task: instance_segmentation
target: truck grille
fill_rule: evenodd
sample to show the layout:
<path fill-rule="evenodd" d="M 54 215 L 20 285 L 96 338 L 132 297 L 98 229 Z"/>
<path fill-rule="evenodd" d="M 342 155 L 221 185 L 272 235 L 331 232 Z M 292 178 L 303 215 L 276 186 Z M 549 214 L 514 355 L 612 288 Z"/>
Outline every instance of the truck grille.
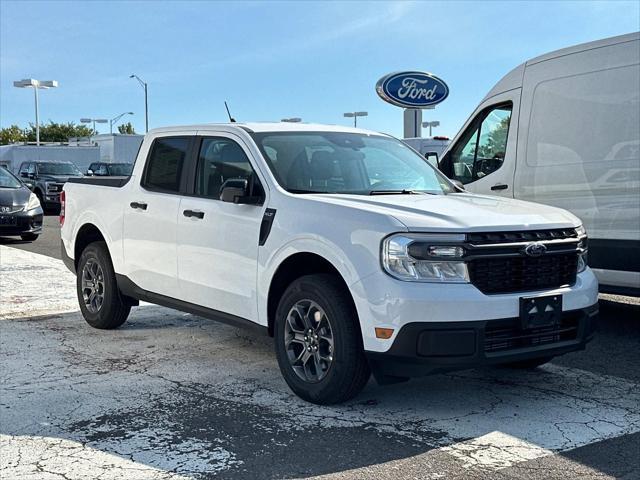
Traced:
<path fill-rule="evenodd" d="M 484 351 L 487 353 L 494 353 L 517 349 L 551 344 L 566 341 L 571 341 L 576 339 L 578 335 L 579 323 L 579 319 L 577 315 L 570 315 L 562 318 L 560 324 L 549 326 L 526 330 L 520 328 L 518 319 L 494 324 L 488 324 L 485 330 Z"/>
<path fill-rule="evenodd" d="M 518 257 L 475 259 L 468 264 L 471 282 L 484 293 L 491 294 L 517 292 L 555 288 L 573 284 L 576 280 L 578 257 L 577 252 L 567 254 L 557 254 L 534 258 L 522 256 Z"/>
<path fill-rule="evenodd" d="M 579 254 L 586 251 L 586 237 L 579 238 L 575 229 L 554 229 L 518 232 L 472 233 L 467 235 L 466 258 L 471 283 L 485 294 L 498 294 L 553 289 L 574 284 L 576 280 Z M 525 248 L 532 243 L 539 243 L 545 246 L 544 253 L 537 257 L 526 255 Z"/>

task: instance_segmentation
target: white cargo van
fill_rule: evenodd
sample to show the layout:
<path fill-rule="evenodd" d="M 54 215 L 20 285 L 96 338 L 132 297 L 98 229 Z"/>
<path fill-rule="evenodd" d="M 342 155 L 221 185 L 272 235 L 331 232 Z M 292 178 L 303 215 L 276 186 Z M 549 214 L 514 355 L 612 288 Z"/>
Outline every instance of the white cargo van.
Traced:
<path fill-rule="evenodd" d="M 640 289 L 640 33 L 633 33 L 567 48 L 537 57 L 517 67 L 501 79 L 486 96 L 455 137 L 440 161 L 440 169 L 451 178 L 462 182 L 468 191 L 523 199 L 564 208 L 581 218 L 590 234 L 589 263 L 599 278 L 601 291 L 637 295 Z"/>
<path fill-rule="evenodd" d="M 439 159 L 450 143 L 450 138 L 443 136 L 434 136 L 432 137 L 416 137 L 403 139 L 404 142 L 425 157 L 430 164 L 437 168 Z"/>

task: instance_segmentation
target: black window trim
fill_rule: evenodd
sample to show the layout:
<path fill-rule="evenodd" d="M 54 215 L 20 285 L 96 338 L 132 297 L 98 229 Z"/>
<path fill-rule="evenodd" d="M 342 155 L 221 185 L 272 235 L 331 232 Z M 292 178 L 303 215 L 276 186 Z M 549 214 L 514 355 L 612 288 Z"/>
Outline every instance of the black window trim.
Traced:
<path fill-rule="evenodd" d="M 266 189 L 264 185 L 265 182 L 260 177 L 259 171 L 248 148 L 245 148 L 239 140 L 230 136 L 225 136 L 227 132 L 214 133 L 201 135 L 196 136 L 193 143 L 193 160 L 189 166 L 189 170 L 187 174 L 187 184 L 185 190 L 184 196 L 199 198 L 214 201 L 223 202 L 218 198 L 214 198 L 196 193 L 196 188 L 197 174 L 200 158 L 199 159 L 200 150 L 203 141 L 207 139 L 222 139 L 235 142 L 246 154 L 253 171 L 253 184 L 251 188 L 255 188 L 255 181 L 257 181 L 262 189 L 263 193 L 263 201 L 255 206 L 262 206 L 266 200 Z"/>
<path fill-rule="evenodd" d="M 465 131 L 461 134 L 459 138 L 462 139 L 472 130 L 477 130 L 476 142 L 472 167 L 472 178 L 476 171 L 476 164 L 481 133 L 482 122 L 488 117 L 491 112 L 502 107 L 510 106 L 511 110 L 509 124 L 507 129 L 505 149 L 505 160 L 506 158 L 506 148 L 508 144 L 510 131 L 513 117 L 513 109 L 514 105 L 512 100 L 506 100 L 490 105 L 482 109 L 471 122 Z M 448 151 L 446 155 L 441 159 L 440 164 L 445 163 L 445 157 L 451 158 L 453 152 L 459 144 L 460 140 L 457 141 Z M 456 179 L 453 171 L 447 172 L 442 171 L 449 178 Z M 488 176 L 486 176 L 474 179 L 464 185 L 469 185 Z M 503 162 L 498 169 L 494 170 L 490 175 L 504 166 L 504 158 Z M 453 169 L 453 165 L 450 161 L 451 170 Z"/>
<path fill-rule="evenodd" d="M 187 173 L 194 161 L 194 147 L 196 136 L 187 134 L 178 134 L 176 135 L 164 135 L 154 138 L 150 146 L 145 160 L 145 164 L 140 181 L 140 186 L 143 190 L 156 193 L 160 193 L 170 195 L 185 195 L 187 191 Z M 168 139 L 167 138 L 187 139 L 187 148 L 183 165 L 180 175 L 179 186 L 178 191 L 168 190 L 156 187 L 149 186 L 146 184 L 149 166 L 149 161 L 155 145 L 158 140 Z"/>

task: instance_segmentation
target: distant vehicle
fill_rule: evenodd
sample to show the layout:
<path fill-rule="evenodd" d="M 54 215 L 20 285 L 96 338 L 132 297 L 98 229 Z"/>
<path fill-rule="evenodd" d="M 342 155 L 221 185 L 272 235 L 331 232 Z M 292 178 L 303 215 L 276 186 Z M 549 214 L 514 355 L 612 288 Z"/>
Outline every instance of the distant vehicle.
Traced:
<path fill-rule="evenodd" d="M 570 47 L 546 54 L 525 62 L 503 77 L 486 96 L 456 136 L 440 161 L 440 169 L 450 178 L 462 182 L 468 191 L 538 202 L 567 209 L 580 218 L 589 232 L 589 263 L 599 280 L 601 292 L 640 295 L 640 32 Z"/>
<path fill-rule="evenodd" d="M 61 235 L 63 261 L 76 275 L 79 307 L 88 325 L 103 329 L 115 329 L 126 321 L 132 307 L 141 300 L 250 328 L 274 337 L 275 352 L 284 380 L 299 397 L 320 404 L 342 402 L 356 395 L 368 381 L 371 371 L 382 384 L 431 373 L 503 363 L 516 368 L 533 368 L 560 354 L 583 349 L 592 337 L 597 318 L 597 280 L 584 261 L 588 239 L 579 219 L 564 210 L 548 206 L 463 192 L 404 142 L 383 134 L 354 128 L 284 122 L 259 124 L 215 124 L 152 130 L 144 138 L 132 176 L 72 179 L 64 186 Z"/>
<path fill-rule="evenodd" d="M 89 176 L 130 176 L 134 165 L 130 163 L 119 163 L 97 162 L 91 164 L 87 170 L 86 175 Z"/>
<path fill-rule="evenodd" d="M 15 176 L 2 166 L 0 172 L 0 236 L 19 236 L 26 241 L 33 241 L 37 239 L 42 230 L 43 211 L 36 195 Z"/>
<path fill-rule="evenodd" d="M 450 143 L 450 138 L 443 136 L 435 136 L 430 138 L 416 137 L 402 139 L 406 144 L 413 148 L 426 158 L 430 164 L 437 168 L 439 160 L 442 154 Z"/>
<path fill-rule="evenodd" d="M 18 173 L 19 177 L 29 186 L 39 199 L 41 205 L 44 210 L 59 208 L 60 204 L 59 198 L 65 182 L 70 178 L 75 178 L 83 176 L 79 169 L 71 162 L 58 162 L 34 161 L 21 163 Z"/>

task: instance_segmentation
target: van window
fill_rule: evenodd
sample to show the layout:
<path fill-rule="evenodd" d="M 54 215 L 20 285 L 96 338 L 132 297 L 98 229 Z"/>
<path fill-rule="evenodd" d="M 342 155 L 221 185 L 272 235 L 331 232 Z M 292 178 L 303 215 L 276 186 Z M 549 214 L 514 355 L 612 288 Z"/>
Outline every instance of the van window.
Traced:
<path fill-rule="evenodd" d="M 490 107 L 479 114 L 442 162 L 442 169 L 449 177 L 460 181 L 464 184 L 470 183 L 489 175 L 501 167 L 504 161 L 506 150 L 508 133 L 511 116 L 512 104 L 508 103 Z"/>
<path fill-rule="evenodd" d="M 158 138 L 154 141 L 146 166 L 146 171 L 143 179 L 142 186 L 150 190 L 158 190 L 171 193 L 175 192 L 179 192 L 181 176 L 183 167 L 188 150 L 190 139 L 187 137 L 167 137 L 165 138 Z"/>
<path fill-rule="evenodd" d="M 260 185 L 248 158 L 244 151 L 239 144 L 228 138 L 218 137 L 220 138 L 203 138 L 198 158 L 195 194 L 201 196 L 213 199 L 219 199 L 220 189 L 225 181 L 231 179 L 247 179 L 254 189 L 254 195 L 263 195 Z"/>

